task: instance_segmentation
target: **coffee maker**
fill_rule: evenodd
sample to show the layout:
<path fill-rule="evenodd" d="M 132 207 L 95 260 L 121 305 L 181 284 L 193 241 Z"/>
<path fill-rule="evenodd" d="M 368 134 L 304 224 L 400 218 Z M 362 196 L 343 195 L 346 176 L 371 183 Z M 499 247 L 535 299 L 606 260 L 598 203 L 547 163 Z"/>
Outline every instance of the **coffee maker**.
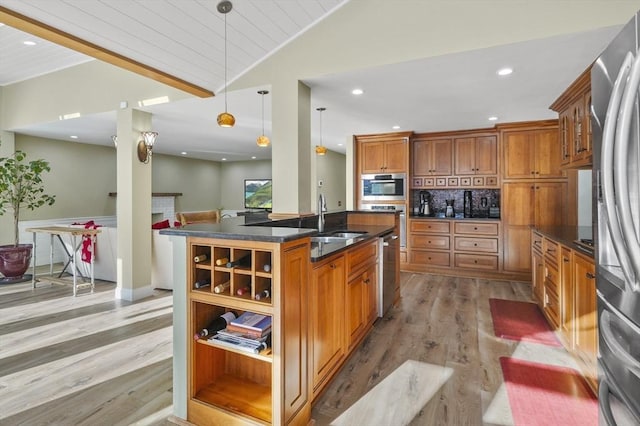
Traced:
<path fill-rule="evenodd" d="M 419 215 L 422 216 L 430 216 L 432 215 L 432 211 L 430 203 L 431 201 L 431 194 L 427 191 L 420 191 L 419 195 L 420 199 L 420 204 Z"/>
<path fill-rule="evenodd" d="M 463 199 L 464 201 L 464 205 L 463 216 L 466 218 L 471 218 L 473 214 L 472 213 L 472 192 L 470 191 L 464 191 L 464 195 Z"/>

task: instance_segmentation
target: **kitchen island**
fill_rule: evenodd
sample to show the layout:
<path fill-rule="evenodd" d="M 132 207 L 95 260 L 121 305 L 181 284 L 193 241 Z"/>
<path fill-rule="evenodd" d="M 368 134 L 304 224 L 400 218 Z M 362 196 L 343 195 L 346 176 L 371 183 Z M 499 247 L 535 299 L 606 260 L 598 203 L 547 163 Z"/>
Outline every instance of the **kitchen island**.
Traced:
<path fill-rule="evenodd" d="M 317 216 L 245 225 L 244 218 L 230 218 L 214 224 L 196 224 L 161 231 L 172 237 L 174 251 L 174 415 L 197 424 L 308 424 L 313 397 L 322 389 L 315 385 L 312 375 L 329 335 L 314 333 L 321 321 L 323 331 L 328 321 L 337 334 L 331 336 L 333 347 L 340 347 L 340 356 L 332 361 L 332 369 L 322 378 L 324 386 L 370 329 L 376 316 L 378 247 L 379 237 L 398 229 L 398 216 L 394 213 L 342 212 L 327 215 L 327 234 L 338 230 L 359 233 L 357 237 L 329 243 L 314 241 L 319 231 L 307 225 L 317 223 Z M 235 348 L 223 348 L 206 339 L 194 340 L 191 336 L 208 326 L 211 321 L 226 312 L 240 313 L 251 312 L 271 318 L 270 347 L 257 353 L 247 353 Z M 333 287 L 333 296 L 348 302 L 339 317 L 330 317 L 313 308 L 327 305 L 324 286 L 316 287 L 316 266 L 322 266 L 338 275 L 343 271 L 342 287 Z M 350 342 L 346 342 L 347 328 L 360 320 Z M 345 268 L 340 269 L 341 262 L 333 263 L 337 259 L 344 259 Z M 267 290 L 270 297 L 256 299 Z M 228 264 L 216 263 L 223 258 L 228 259 Z"/>

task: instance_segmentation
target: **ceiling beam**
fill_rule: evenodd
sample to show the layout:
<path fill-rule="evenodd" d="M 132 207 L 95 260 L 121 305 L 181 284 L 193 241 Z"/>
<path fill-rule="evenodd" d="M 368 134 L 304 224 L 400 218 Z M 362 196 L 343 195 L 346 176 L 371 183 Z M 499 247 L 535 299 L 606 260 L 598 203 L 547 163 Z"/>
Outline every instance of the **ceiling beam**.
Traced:
<path fill-rule="evenodd" d="M 12 27 L 49 41 L 135 73 L 199 97 L 205 98 L 214 96 L 213 92 L 209 90 L 188 82 L 147 65 L 141 63 L 60 30 L 4 7 L 0 5 L 0 21 Z"/>

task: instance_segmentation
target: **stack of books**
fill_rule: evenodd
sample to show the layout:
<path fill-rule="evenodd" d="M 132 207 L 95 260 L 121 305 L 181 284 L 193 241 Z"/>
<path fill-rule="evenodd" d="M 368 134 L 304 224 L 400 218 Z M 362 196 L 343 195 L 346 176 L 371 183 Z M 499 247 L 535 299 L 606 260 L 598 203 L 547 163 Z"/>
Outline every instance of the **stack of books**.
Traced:
<path fill-rule="evenodd" d="M 269 348 L 271 344 L 271 317 L 269 316 L 250 312 L 245 312 L 237 318 L 231 321 L 226 328 L 217 332 L 218 333 L 209 339 L 211 343 L 251 353 L 258 353 L 263 350 Z"/>

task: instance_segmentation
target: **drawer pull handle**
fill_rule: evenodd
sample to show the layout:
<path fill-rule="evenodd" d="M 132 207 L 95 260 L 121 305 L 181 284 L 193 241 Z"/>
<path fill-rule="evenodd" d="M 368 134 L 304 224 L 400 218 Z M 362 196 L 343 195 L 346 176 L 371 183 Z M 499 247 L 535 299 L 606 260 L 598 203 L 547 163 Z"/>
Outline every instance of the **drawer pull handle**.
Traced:
<path fill-rule="evenodd" d="M 474 247 L 477 247 L 478 244 L 476 243 L 474 243 Z"/>
<path fill-rule="evenodd" d="M 587 272 L 586 275 L 587 278 L 590 279 L 594 279 L 595 277 L 595 275 L 589 272 Z"/>
<path fill-rule="evenodd" d="M 476 227 L 474 227 L 474 230 L 478 230 L 478 228 Z"/>

